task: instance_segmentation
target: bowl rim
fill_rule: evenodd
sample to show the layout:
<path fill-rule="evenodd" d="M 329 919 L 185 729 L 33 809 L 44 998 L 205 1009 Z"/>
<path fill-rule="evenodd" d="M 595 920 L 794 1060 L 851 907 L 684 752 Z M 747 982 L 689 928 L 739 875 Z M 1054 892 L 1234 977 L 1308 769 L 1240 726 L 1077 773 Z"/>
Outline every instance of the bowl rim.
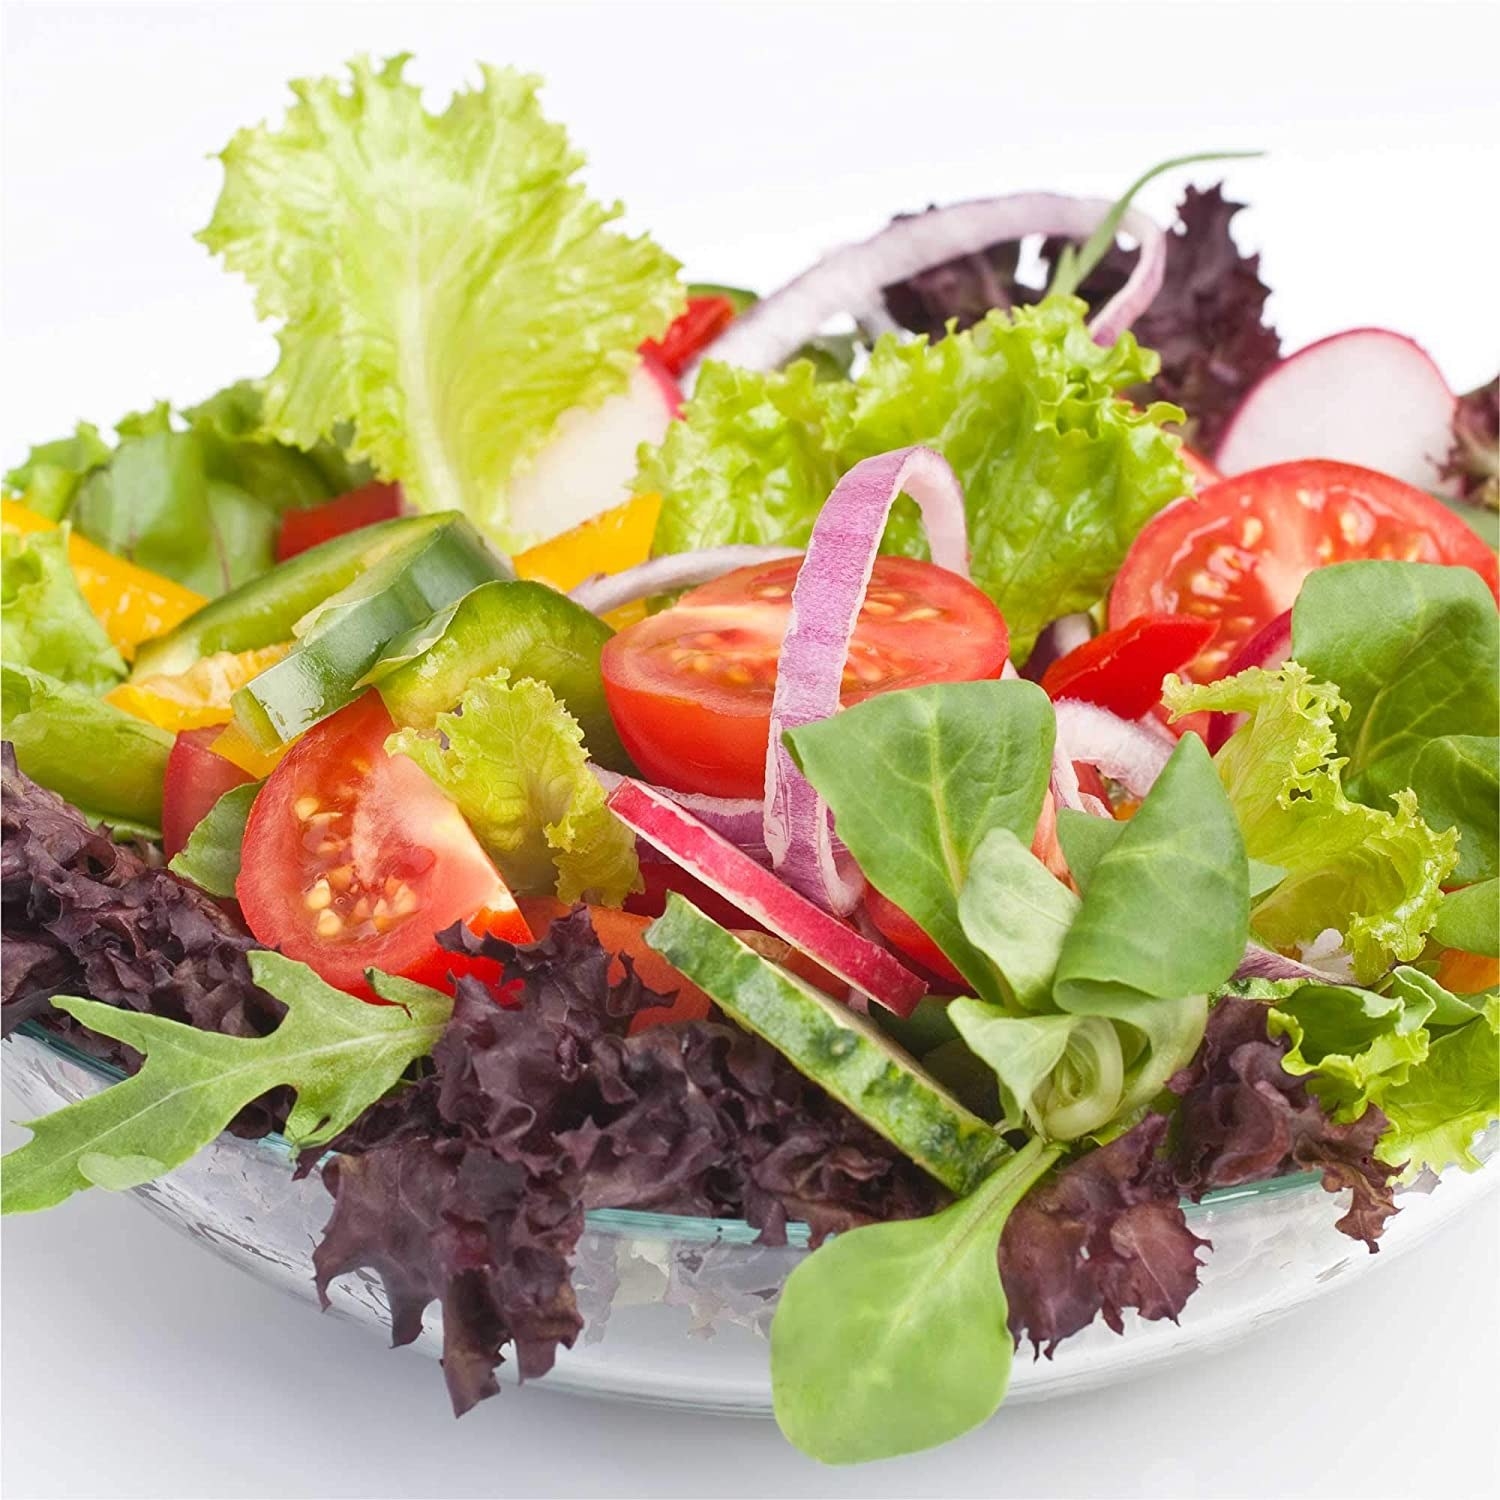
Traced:
<path fill-rule="evenodd" d="M 742 1219 L 727 1219 L 630 1209 L 590 1209 L 584 1215 L 587 1230 L 614 1237 L 670 1236 L 675 1240 L 781 1249 L 762 1240 L 760 1231 Z M 1265 1180 L 1211 1190 L 1198 1200 L 1179 1199 L 1179 1206 L 1190 1223 L 1229 1205 L 1264 1201 L 1315 1188 L 1322 1192 L 1320 1173 L 1303 1171 Z M 13 1037 L 30 1040 L 60 1059 L 89 1073 L 107 1086 L 129 1077 L 119 1068 L 76 1047 L 33 1019 L 17 1027 Z M 235 1137 L 237 1144 L 271 1154 L 291 1166 L 297 1152 L 280 1132 L 273 1132 L 259 1138 Z M 811 1232 L 808 1225 L 793 1220 L 786 1225 L 786 1248 L 809 1249 Z M 328 1152 L 324 1160 L 338 1153 Z"/>

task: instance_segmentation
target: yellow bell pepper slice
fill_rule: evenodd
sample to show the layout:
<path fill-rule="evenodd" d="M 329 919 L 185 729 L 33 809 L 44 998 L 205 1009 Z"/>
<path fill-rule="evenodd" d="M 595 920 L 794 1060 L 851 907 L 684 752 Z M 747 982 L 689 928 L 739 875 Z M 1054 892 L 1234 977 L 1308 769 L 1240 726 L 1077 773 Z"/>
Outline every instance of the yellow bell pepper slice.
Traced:
<path fill-rule="evenodd" d="M 167 631 L 208 602 L 203 596 L 167 578 L 112 554 L 73 531 L 69 534 L 68 557 L 82 594 L 121 654 L 129 661 L 142 641 Z M 8 530 L 24 533 L 53 529 L 57 524 L 37 514 L 18 501 L 7 498 L 0 501 L 0 520 Z"/>
<path fill-rule="evenodd" d="M 202 659 L 180 674 L 154 674 L 128 681 L 110 690 L 104 699 L 122 710 L 172 732 L 226 724 L 232 719 L 231 700 L 234 692 L 289 653 L 290 642 L 238 653 L 218 652 Z"/>
<path fill-rule="evenodd" d="M 543 582 L 565 593 L 593 575 L 618 573 L 648 560 L 662 502 L 659 495 L 647 494 L 632 498 L 512 558 L 519 578 Z M 617 629 L 645 616 L 645 603 L 628 605 L 604 617 Z"/>
<path fill-rule="evenodd" d="M 264 779 L 275 769 L 295 741 L 290 741 L 270 751 L 262 751 L 235 719 L 231 719 L 210 748 L 216 753 L 231 761 L 256 779 Z"/>

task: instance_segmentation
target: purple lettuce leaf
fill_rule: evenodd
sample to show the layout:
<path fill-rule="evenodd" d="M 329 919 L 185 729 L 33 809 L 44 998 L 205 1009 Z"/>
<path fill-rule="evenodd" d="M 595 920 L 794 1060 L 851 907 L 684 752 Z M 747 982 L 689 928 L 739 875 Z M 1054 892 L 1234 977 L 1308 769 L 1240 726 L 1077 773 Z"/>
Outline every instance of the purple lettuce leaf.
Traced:
<path fill-rule="evenodd" d="M 1500 510 L 1500 375 L 1486 384 L 1458 398 L 1453 418 L 1453 444 L 1442 470 L 1443 477 L 1460 480 L 1460 498 L 1472 504 Z"/>

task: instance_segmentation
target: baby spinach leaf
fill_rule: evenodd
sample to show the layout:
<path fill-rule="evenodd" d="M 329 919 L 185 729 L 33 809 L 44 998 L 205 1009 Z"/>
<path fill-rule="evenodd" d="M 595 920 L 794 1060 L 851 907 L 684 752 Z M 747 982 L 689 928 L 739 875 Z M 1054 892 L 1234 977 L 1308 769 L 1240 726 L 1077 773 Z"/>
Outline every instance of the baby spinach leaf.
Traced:
<path fill-rule="evenodd" d="M 1435 830 L 1459 828 L 1458 859 L 1451 877 L 1457 884 L 1488 879 L 1500 872 L 1500 822 L 1495 815 L 1500 803 L 1500 737 L 1474 735 L 1448 735 L 1425 743 L 1411 763 L 1410 780 L 1417 793 L 1424 821 Z"/>
<path fill-rule="evenodd" d="M 958 899 L 978 847 L 995 828 L 1005 828 L 1027 843 L 1032 836 L 1049 777 L 1055 723 L 1049 700 L 1041 689 L 1025 681 L 989 681 L 938 685 L 880 695 L 830 718 L 788 731 L 785 740 L 795 760 L 833 810 L 837 831 L 872 884 L 929 933 L 982 997 L 999 1001 L 1004 989 L 992 962 L 964 934 L 958 915 Z"/>
<path fill-rule="evenodd" d="M 239 1037 L 210 1032 L 158 1017 L 78 998 L 57 998 L 53 1003 L 96 1033 L 123 1042 L 146 1056 L 140 1071 L 128 1080 L 30 1123 L 33 1139 L 7 1156 L 0 1185 L 0 1212 L 45 1209 L 94 1184 L 118 1190 L 150 1180 L 186 1161 L 216 1137 L 245 1105 L 276 1087 L 290 1086 L 298 1095 L 283 1132 L 296 1147 L 324 1145 L 397 1082 L 408 1063 L 432 1050 L 452 1010 L 451 999 L 421 985 L 372 972 L 374 988 L 387 1005 L 373 1005 L 329 987 L 305 966 L 268 950 L 249 954 L 255 981 L 286 1004 L 287 1014 L 275 1031 L 264 1037 Z"/>
<path fill-rule="evenodd" d="M 241 850 L 245 828 L 252 806 L 263 782 L 257 781 L 232 788 L 221 796 L 193 830 L 184 848 L 169 861 L 169 869 L 211 895 L 223 898 L 233 897 L 241 863 Z"/>
<path fill-rule="evenodd" d="M 999 1237 L 1015 1205 L 1060 1152 L 1033 1140 L 970 1195 L 930 1218 L 874 1224 L 838 1235 L 795 1269 L 781 1294 L 771 1333 L 772 1391 L 777 1420 L 785 1436 L 804 1453 L 827 1464 L 848 1464 L 890 1457 L 938 1445 L 982 1423 L 998 1408 L 1008 1385 L 1014 1346 L 1008 1327 L 1008 1305 L 997 1267 Z"/>
<path fill-rule="evenodd" d="M 998 969 L 1016 1004 L 1025 1011 L 1048 1010 L 1052 983 L 1067 931 L 1079 910 L 1079 899 L 1046 869 L 1014 832 L 1004 827 L 991 830 L 977 850 L 958 900 L 958 915 L 965 935 Z"/>
<path fill-rule="evenodd" d="M 1493 878 L 1446 895 L 1441 902 L 1431 935 L 1438 943 L 1465 951 L 1491 956 L 1500 956 L 1500 879 Z"/>
<path fill-rule="evenodd" d="M 1112 848 L 1126 826 L 1123 822 L 1070 809 L 1059 809 L 1058 814 L 1058 837 L 1070 871 L 1081 892 L 1086 892 L 1096 866 L 1105 853 Z"/>
<path fill-rule="evenodd" d="M 1467 568 L 1388 561 L 1362 561 L 1317 569 L 1304 583 L 1293 610 L 1293 656 L 1316 677 L 1336 683 L 1350 713 L 1337 729 L 1339 750 L 1349 758 L 1344 773 L 1348 795 L 1373 804 L 1411 784 L 1425 809 L 1422 787 L 1413 783 L 1412 765 L 1428 742 L 1449 735 L 1495 736 L 1500 730 L 1500 625 L 1492 596 L 1479 576 Z"/>

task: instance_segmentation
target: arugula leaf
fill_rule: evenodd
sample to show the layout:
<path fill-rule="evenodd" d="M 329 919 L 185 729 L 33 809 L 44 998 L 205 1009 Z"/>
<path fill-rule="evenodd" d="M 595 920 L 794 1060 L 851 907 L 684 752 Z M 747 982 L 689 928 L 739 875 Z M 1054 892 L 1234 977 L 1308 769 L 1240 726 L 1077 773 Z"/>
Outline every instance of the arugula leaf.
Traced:
<path fill-rule="evenodd" d="M 263 782 L 256 781 L 234 787 L 220 796 L 192 831 L 184 848 L 169 861 L 168 869 L 212 895 L 227 899 L 235 896 L 235 883 L 241 867 L 241 851 L 246 824 L 253 804 Z"/>
<path fill-rule="evenodd" d="M 1020 680 L 936 685 L 880 695 L 829 718 L 788 731 L 785 740 L 796 762 L 833 811 L 837 830 L 870 882 L 922 926 L 984 998 L 1001 1001 L 1004 987 L 991 960 L 966 936 L 959 919 L 958 901 L 977 850 L 991 831 L 1003 827 L 1025 842 L 1032 836 L 1049 777 L 1056 720 L 1043 690 Z"/>
<path fill-rule="evenodd" d="M 1391 1126 L 1378 1145 L 1381 1157 L 1391 1163 L 1404 1163 L 1408 1180 L 1426 1167 L 1436 1172 L 1456 1163 L 1472 1169 L 1480 1165 L 1472 1150 L 1475 1136 L 1495 1120 L 1500 1102 L 1500 996 L 1490 994 L 1475 1020 L 1436 1037 L 1421 1067 L 1412 1069 L 1405 1079 L 1380 1094 L 1379 1103 Z"/>
<path fill-rule="evenodd" d="M 255 951 L 248 956 L 255 981 L 285 1003 L 288 1013 L 274 1032 L 264 1037 L 234 1037 L 84 999 L 59 997 L 53 1003 L 100 1035 L 123 1042 L 146 1056 L 137 1075 L 31 1123 L 32 1140 L 5 1157 L 0 1206 L 7 1213 L 45 1209 L 92 1185 L 118 1190 L 152 1180 L 186 1161 L 216 1137 L 242 1107 L 274 1088 L 290 1086 L 298 1095 L 283 1132 L 298 1149 L 325 1144 L 396 1083 L 409 1063 L 431 1051 L 451 1013 L 452 1000 L 424 986 L 371 971 L 372 985 L 387 1005 L 372 1005 L 329 987 L 305 966 L 270 951 Z"/>
<path fill-rule="evenodd" d="M 352 447 L 425 509 L 460 508 L 508 550 L 522 540 L 508 512 L 506 486 L 546 444 L 566 410 L 596 406 L 625 388 L 642 340 L 660 335 L 683 302 L 674 262 L 646 237 L 629 239 L 606 227 L 622 210 L 593 202 L 574 179 L 583 159 L 539 110 L 536 78 L 485 67 L 480 88 L 458 93 L 441 115 L 424 111 L 419 88 L 403 79 L 405 56 L 376 67 L 365 57 L 350 63 L 347 85 L 334 78 L 302 80 L 283 128 L 241 130 L 222 154 L 225 183 L 202 241 L 251 282 L 261 316 L 280 320 L 280 361 L 265 384 L 265 429 L 304 449 L 349 423 Z"/>
<path fill-rule="evenodd" d="M 34 512 L 58 522 L 65 516 L 79 487 L 88 474 L 109 460 L 110 447 L 93 424 L 79 422 L 72 436 L 33 446 L 24 463 L 4 475 L 4 488 Z"/>
<path fill-rule="evenodd" d="M 1053 992 L 1057 1007 L 1068 1014 L 1101 1016 L 1135 1029 L 1146 1045 L 1130 1065 L 1121 1112 L 1146 1102 L 1191 1055 L 1201 1037 L 1209 995 L 1232 976 L 1244 951 L 1248 928 L 1248 875 L 1244 845 L 1232 810 L 1202 741 L 1190 735 L 1183 738 L 1134 817 L 1094 867 L 1080 911 L 1062 942 Z"/>
<path fill-rule="evenodd" d="M 67 557 L 67 525 L 54 530 L 21 535 L 7 531 L 0 538 L 0 658 L 16 666 L 30 668 L 97 695 L 125 678 L 127 665 L 83 597 Z"/>
<path fill-rule="evenodd" d="M 995 1171 L 975 1192 L 930 1218 L 873 1224 L 840 1234 L 795 1268 L 782 1290 L 771 1332 L 772 1393 L 777 1420 L 785 1436 L 804 1453 L 827 1464 L 847 1464 L 894 1456 L 941 1444 L 983 1422 L 999 1407 L 1008 1385 L 1014 1345 L 1008 1330 L 1008 1305 L 997 1267 L 999 1238 L 1012 1211 L 1060 1151 L 1033 1141 Z"/>
<path fill-rule="evenodd" d="M 1426 787 L 1415 773 L 1420 757 L 1446 735 L 1493 738 L 1500 733 L 1500 618 L 1486 584 L 1470 569 L 1402 562 L 1366 561 L 1319 568 L 1304 583 L 1293 610 L 1293 657 L 1318 678 L 1336 683 L 1349 712 L 1336 728 L 1340 753 L 1348 758 L 1343 777 L 1350 797 L 1380 806 L 1386 797 L 1409 785 L 1427 809 Z M 1463 790 L 1458 827 L 1482 827 L 1494 841 L 1493 773 Z M 1427 767 L 1451 793 L 1460 783 L 1429 757 Z"/>
<path fill-rule="evenodd" d="M 664 496 L 655 549 L 667 553 L 731 541 L 802 544 L 836 477 L 865 457 L 910 443 L 928 444 L 948 458 L 966 491 L 973 578 L 1005 612 L 1017 661 L 1023 660 L 1042 625 L 1057 615 L 1089 607 L 1101 597 L 1137 531 L 1163 506 L 1189 490 L 1175 444 L 1159 425 L 1182 414 L 1161 404 L 1140 412 L 1116 396 L 1154 374 L 1157 360 L 1127 335 L 1106 350 L 1092 342 L 1078 302 L 1054 298 L 1037 307 L 997 313 L 936 343 L 881 338 L 856 381 L 819 382 L 806 362 L 762 376 L 707 364 L 693 397 L 658 449 L 644 454 L 636 485 Z M 885 535 L 885 550 L 923 556 L 924 546 L 912 503 L 902 500 Z"/>
<path fill-rule="evenodd" d="M 1449 893 L 1442 899 L 1431 932 L 1432 939 L 1445 946 L 1489 956 L 1500 956 L 1500 879 L 1491 878 L 1483 882 Z"/>
<path fill-rule="evenodd" d="M 167 732 L 48 675 L 7 662 L 0 666 L 0 710 L 5 737 L 13 743 L 18 764 L 29 777 L 59 794 L 95 821 L 129 825 L 155 834 L 159 833 L 165 768 L 174 737 Z"/>
<path fill-rule="evenodd" d="M 1305 666 L 1291 662 L 1274 673 L 1255 668 L 1207 685 L 1189 685 L 1168 677 L 1163 698 L 1174 715 L 1207 708 L 1248 714 L 1248 721 L 1221 749 L 1213 761 L 1233 803 L 1250 857 L 1284 868 L 1288 875 L 1256 905 L 1251 924 L 1256 935 L 1283 952 L 1300 951 L 1331 929 L 1339 934 L 1361 983 L 1377 978 L 1394 962 L 1417 958 L 1436 914 L 1442 886 L 1457 861 L 1457 831 L 1433 832 L 1419 816 L 1415 797 L 1405 789 L 1393 796 L 1394 810 L 1376 809 L 1350 800 L 1343 789 L 1334 720 L 1348 711 L 1336 687 L 1314 681 Z"/>
<path fill-rule="evenodd" d="M 608 810 L 603 789 L 588 769 L 579 725 L 544 684 L 528 679 L 509 683 L 503 670 L 471 682 L 455 712 L 438 715 L 431 730 L 401 729 L 386 741 L 387 751 L 411 757 L 458 806 L 516 894 L 555 894 L 568 905 L 583 900 L 617 906 L 640 882 L 633 835 Z"/>

